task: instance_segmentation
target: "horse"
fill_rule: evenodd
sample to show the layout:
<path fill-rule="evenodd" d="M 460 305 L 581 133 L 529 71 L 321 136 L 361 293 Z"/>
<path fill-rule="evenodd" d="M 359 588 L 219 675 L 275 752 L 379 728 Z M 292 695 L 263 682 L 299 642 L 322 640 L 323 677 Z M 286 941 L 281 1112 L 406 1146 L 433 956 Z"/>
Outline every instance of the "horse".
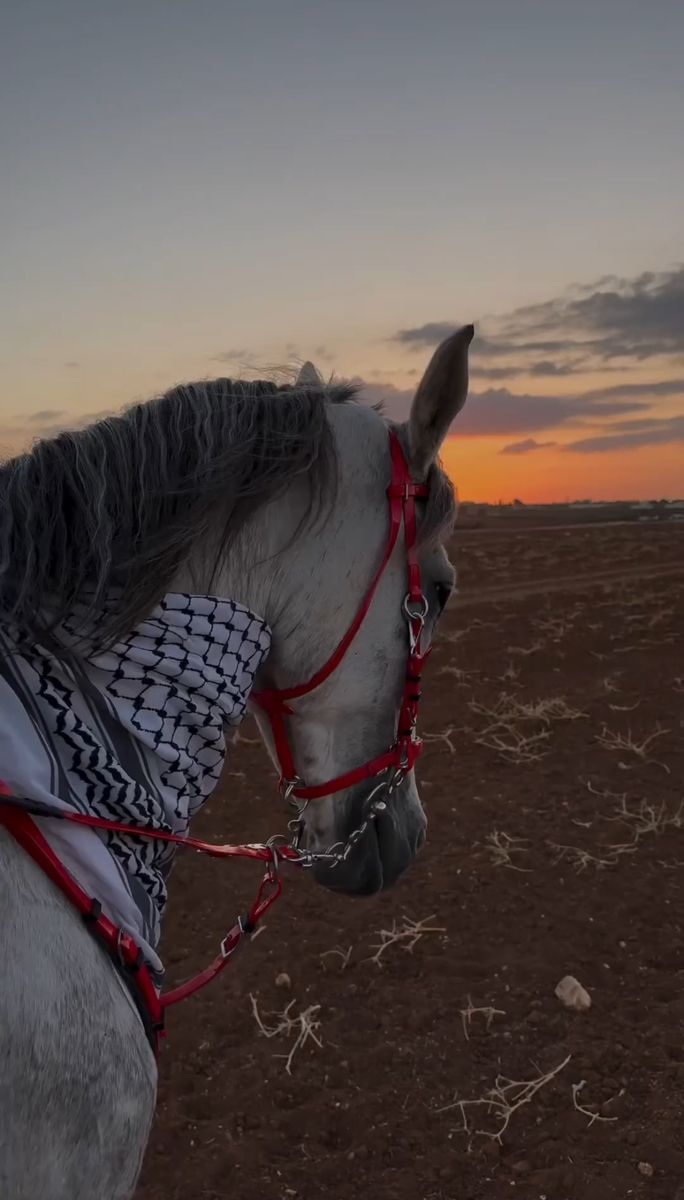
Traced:
<path fill-rule="evenodd" d="M 185 779 L 199 806 L 223 763 L 223 728 L 251 710 L 289 798 L 297 803 L 296 853 L 308 857 L 317 884 L 353 896 L 392 886 L 425 842 L 426 820 L 415 782 L 417 677 L 456 577 L 443 546 L 456 514 L 453 488 L 439 465 L 439 449 L 467 397 L 469 325 L 438 346 L 419 384 L 406 423 L 391 422 L 378 408 L 358 403 L 355 387 L 324 382 L 310 363 L 291 385 L 219 379 L 181 386 L 88 427 L 44 440 L 1 467 L 0 596 L 3 634 L 0 673 L 12 706 L 18 702 L 16 655 L 38 672 L 46 661 L 84 705 L 95 678 L 109 680 L 102 725 L 115 716 L 112 679 L 129 686 L 132 654 L 136 686 L 145 690 L 157 611 L 173 622 L 173 645 L 191 670 L 202 641 L 207 596 L 229 638 L 250 636 L 249 654 L 231 676 L 230 707 L 192 710 L 204 738 Z M 157 1074 L 156 1058 L 129 987 L 74 905 L 0 820 L 0 939 L 3 967 L 0 1006 L 0 1193 L 4 1200 L 129 1200 L 136 1187 L 155 1109 Z M 0 773 L 9 793 L 37 803 L 35 824 L 59 847 L 49 810 L 41 818 L 40 795 L 60 799 L 59 780 L 49 783 L 14 736 L 15 720 L 3 712 L 0 724 Z M 105 863 L 130 851 L 133 840 L 78 828 L 106 897 Z M 61 746 L 77 732 L 93 747 L 98 730 L 78 714 L 66 721 L 53 692 L 42 682 L 26 700 L 60 719 Z M 97 785 L 95 750 L 75 758 L 87 796 L 99 795 L 110 818 L 121 820 L 114 791 Z M 153 768 L 127 792 L 149 813 L 157 811 Z M 162 769 L 182 771 L 184 748 L 171 744 Z M 191 620 L 171 597 L 198 597 Z M 155 879 L 163 890 L 173 847 Z M 167 692 L 181 708 L 185 694 L 170 682 Z M 182 807 L 185 785 L 181 777 L 172 793 Z M 169 664 L 162 652 L 153 686 Z M 38 781 L 28 796 L 26 778 Z"/>

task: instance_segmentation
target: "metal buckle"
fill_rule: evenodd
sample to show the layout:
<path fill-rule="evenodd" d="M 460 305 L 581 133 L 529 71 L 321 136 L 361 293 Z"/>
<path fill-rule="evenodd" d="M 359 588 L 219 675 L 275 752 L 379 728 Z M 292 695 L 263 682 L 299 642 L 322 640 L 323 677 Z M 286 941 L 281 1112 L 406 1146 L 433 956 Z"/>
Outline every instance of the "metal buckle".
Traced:
<path fill-rule="evenodd" d="M 219 949 L 221 958 L 225 961 L 233 955 L 237 949 L 244 935 L 244 930 L 241 916 L 238 917 L 236 922 L 221 941 Z M 233 945 L 228 947 L 227 943 L 237 934 L 238 936 Z"/>

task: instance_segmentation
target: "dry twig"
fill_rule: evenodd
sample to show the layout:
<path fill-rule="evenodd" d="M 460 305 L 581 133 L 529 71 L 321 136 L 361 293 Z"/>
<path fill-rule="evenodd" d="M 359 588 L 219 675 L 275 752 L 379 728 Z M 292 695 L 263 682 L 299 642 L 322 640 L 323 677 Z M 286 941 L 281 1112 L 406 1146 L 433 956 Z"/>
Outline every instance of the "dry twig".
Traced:
<path fill-rule="evenodd" d="M 495 1016 L 498 1015 L 504 1016 L 506 1011 L 490 1006 L 473 1006 L 470 995 L 467 998 L 467 1007 L 460 1010 L 464 1036 L 466 1041 L 470 1040 L 469 1035 L 470 1026 L 474 1015 L 481 1015 L 484 1017 L 486 1030 L 489 1030 Z"/>
<path fill-rule="evenodd" d="M 517 853 L 526 853 L 529 845 L 529 840 L 520 838 L 510 835 L 503 831 L 495 830 L 485 838 L 484 849 L 490 854 L 493 866 L 502 866 L 525 873 L 529 873 L 530 868 L 524 868 L 516 864 L 511 856 Z"/>
<path fill-rule="evenodd" d="M 319 956 L 321 959 L 335 955 L 340 957 L 341 961 L 341 970 L 344 970 L 349 964 L 353 950 L 353 945 L 350 945 L 346 951 L 339 947 L 332 948 L 323 952 Z"/>
<path fill-rule="evenodd" d="M 605 847 L 605 853 L 603 857 L 580 847 L 559 844 L 548 840 L 547 845 L 556 855 L 556 863 L 566 860 L 579 874 L 589 866 L 599 869 L 616 865 L 621 855 L 631 853 L 636 850 L 636 844 L 619 844 Z"/>
<path fill-rule="evenodd" d="M 557 1067 L 547 1073 L 543 1073 L 527 1081 L 516 1081 L 500 1075 L 496 1078 L 494 1086 L 480 1098 L 459 1100 L 455 1098 L 453 1102 L 437 1110 L 443 1112 L 455 1109 L 460 1111 L 463 1132 L 489 1138 L 500 1143 L 514 1113 L 532 1100 L 539 1090 L 547 1085 L 567 1066 L 571 1059 L 569 1054 Z M 494 1131 L 471 1127 L 468 1118 L 468 1109 L 482 1107 L 497 1118 L 499 1125 Z"/>
<path fill-rule="evenodd" d="M 665 764 L 648 757 L 648 752 L 651 745 L 656 739 L 670 732 L 665 729 L 658 729 L 640 741 L 635 741 L 629 729 L 626 735 L 618 732 L 614 732 L 604 726 L 602 732 L 596 739 L 603 747 L 612 752 L 628 752 L 645 762 L 660 766 L 669 774 L 671 769 Z"/>
<path fill-rule="evenodd" d="M 582 1079 L 579 1083 L 571 1085 L 573 1105 L 576 1110 L 589 1118 L 589 1128 L 596 1121 L 613 1122 L 617 1120 L 617 1117 L 606 1116 L 579 1103 L 579 1097 L 582 1090 L 586 1085 L 586 1081 Z M 624 1094 L 624 1088 L 619 1094 L 620 1096 Z"/>
<path fill-rule="evenodd" d="M 377 931 L 380 941 L 377 945 L 376 953 L 367 960 L 381 965 L 380 960 L 386 949 L 391 945 L 400 944 L 405 951 L 411 952 L 418 941 L 425 935 L 431 933 L 445 933 L 447 929 L 428 924 L 435 918 L 434 914 L 417 922 L 405 916 L 400 925 L 393 921 L 391 930 L 381 929 Z"/>
<path fill-rule="evenodd" d="M 297 1034 L 288 1054 L 275 1056 L 285 1059 L 285 1071 L 290 1074 L 295 1053 L 310 1040 L 321 1049 L 323 1044 L 317 1032 L 320 1028 L 320 1022 L 317 1017 L 321 1005 L 310 1005 L 293 1017 L 289 1014 L 297 1001 L 293 999 L 280 1013 L 270 1013 L 269 1016 L 277 1018 L 277 1023 L 269 1026 L 264 1023 L 259 1012 L 256 996 L 250 994 L 252 1012 L 260 1033 L 267 1038 L 282 1036 L 288 1037 Z"/>

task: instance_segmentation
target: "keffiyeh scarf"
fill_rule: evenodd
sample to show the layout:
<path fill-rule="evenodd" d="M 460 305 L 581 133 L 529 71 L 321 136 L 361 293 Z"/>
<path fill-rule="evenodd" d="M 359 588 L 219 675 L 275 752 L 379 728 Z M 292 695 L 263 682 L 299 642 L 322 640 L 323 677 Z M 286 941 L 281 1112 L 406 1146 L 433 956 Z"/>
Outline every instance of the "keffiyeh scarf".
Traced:
<path fill-rule="evenodd" d="M 8 627 L 0 631 L 0 775 L 14 795 L 109 819 L 185 835 L 190 821 L 218 782 L 226 753 L 225 726 L 236 726 L 242 720 L 257 669 L 270 649 L 270 629 L 260 617 L 230 600 L 172 592 L 136 630 L 105 652 L 71 652 L 68 644 L 76 645 L 76 630 L 63 627 L 64 656 L 14 640 Z M 160 974 L 163 968 L 156 951 L 174 847 L 152 841 L 96 831 L 47 818 L 37 820 L 45 837 L 79 884 L 100 901 L 108 915 L 136 938 L 153 972 Z"/>

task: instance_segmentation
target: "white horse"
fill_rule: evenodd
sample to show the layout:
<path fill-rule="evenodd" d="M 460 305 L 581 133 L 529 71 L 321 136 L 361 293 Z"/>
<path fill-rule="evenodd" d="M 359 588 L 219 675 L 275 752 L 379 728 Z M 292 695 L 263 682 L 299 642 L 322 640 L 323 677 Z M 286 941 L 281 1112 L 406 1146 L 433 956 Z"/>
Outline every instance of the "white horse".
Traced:
<path fill-rule="evenodd" d="M 388 539 L 387 491 L 391 473 L 387 420 L 372 408 L 350 403 L 350 390 L 326 388 L 309 367 L 293 388 L 219 381 L 175 389 L 166 396 L 82 431 L 44 442 L 1 469 L 0 600 L 8 628 L 19 629 L 36 643 L 51 646 L 68 615 L 84 603 L 90 619 L 97 613 L 104 646 L 139 626 L 169 591 L 226 597 L 261 617 L 270 630 L 270 650 L 258 669 L 256 689 L 288 689 L 312 678 L 344 639 L 382 558 Z M 0 827 L 0 1197 L 4 1200 L 128 1200 L 134 1193 L 154 1113 L 157 1077 L 156 1061 L 130 993 L 75 909 L 4 828 Z M 344 657 L 320 687 L 292 701 L 284 726 L 300 786 L 317 792 L 396 743 L 407 663 L 406 588 L 407 544 L 403 531 L 380 578 L 367 613 Z M 414 611 L 426 645 L 455 580 L 442 543 L 454 517 L 453 492 L 437 463 L 439 449 L 467 394 L 468 325 L 439 346 L 418 388 L 407 425 L 395 427 L 413 479 L 419 483 L 417 557 L 426 612 Z M 390 796 L 369 813 L 367 799 L 378 780 L 357 781 L 311 800 L 302 811 L 302 844 L 312 852 L 345 842 L 365 820 L 364 833 L 335 867 L 323 858 L 313 871 L 319 883 L 353 895 L 391 886 L 423 844 L 427 825 L 412 770 L 405 762 Z M 0 778 L 16 782 L 20 754 L 8 731 L 0 741 Z M 267 712 L 254 706 L 264 740 L 275 761 L 282 764 Z"/>

